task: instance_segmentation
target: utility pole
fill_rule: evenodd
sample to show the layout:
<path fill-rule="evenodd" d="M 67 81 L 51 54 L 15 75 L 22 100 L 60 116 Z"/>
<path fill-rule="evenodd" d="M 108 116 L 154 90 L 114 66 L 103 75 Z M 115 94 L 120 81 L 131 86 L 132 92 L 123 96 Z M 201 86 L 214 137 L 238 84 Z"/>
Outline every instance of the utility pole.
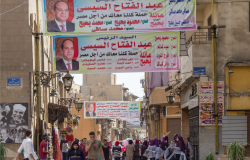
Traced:
<path fill-rule="evenodd" d="M 154 133 L 152 129 L 151 115 L 149 107 L 149 101 L 148 104 L 148 112 L 150 121 L 151 131 L 152 138 L 154 138 Z"/>
<path fill-rule="evenodd" d="M 36 6 L 37 14 L 36 12 L 37 18 L 37 22 L 35 32 L 36 32 L 35 37 L 35 59 L 36 65 L 35 63 L 36 76 L 37 94 L 37 98 L 36 115 L 36 124 L 37 146 L 37 153 L 39 157 L 39 137 L 40 139 L 39 130 L 39 124 L 41 103 L 41 94 L 40 77 L 40 62 L 39 45 L 39 37 L 40 39 L 39 32 L 39 0 L 37 0 L 36 2 Z"/>
<path fill-rule="evenodd" d="M 226 28 L 226 26 L 224 25 L 213 25 L 211 26 L 198 26 L 198 29 L 212 29 L 212 56 L 213 74 L 213 103 L 214 109 L 215 127 L 215 154 L 218 155 L 218 121 L 218 116 L 217 99 L 217 55 L 216 48 L 217 50 L 216 41 L 216 29 L 219 28 Z M 212 17 L 211 15 L 212 22 L 213 24 L 213 5 L 212 6 Z M 212 5 L 213 3 L 213 1 L 214 0 L 212 0 Z"/>
<path fill-rule="evenodd" d="M 212 29 L 212 56 L 213 74 L 213 102 L 214 110 L 215 128 L 215 153 L 217 156 L 219 151 L 218 142 L 218 116 L 217 99 L 217 55 L 216 48 L 217 50 L 216 41 L 216 29 L 219 28 L 226 28 L 226 25 L 215 25 L 215 24 L 211 26 L 198 26 L 197 29 Z M 213 0 L 211 0 L 211 24 L 215 23 L 213 21 Z"/>

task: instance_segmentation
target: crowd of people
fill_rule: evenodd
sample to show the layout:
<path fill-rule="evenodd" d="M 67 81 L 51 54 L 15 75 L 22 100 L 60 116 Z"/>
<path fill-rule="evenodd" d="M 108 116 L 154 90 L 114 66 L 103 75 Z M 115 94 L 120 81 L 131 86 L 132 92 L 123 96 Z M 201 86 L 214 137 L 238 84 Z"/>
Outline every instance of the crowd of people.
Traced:
<path fill-rule="evenodd" d="M 62 135 L 62 139 L 60 143 L 61 160 L 189 160 L 190 148 L 189 139 L 188 137 L 186 145 L 181 135 L 176 134 L 173 140 L 169 142 L 168 135 L 165 136 L 160 140 L 156 138 L 152 139 L 145 139 L 143 143 L 137 139 L 135 140 L 124 140 L 121 144 L 119 140 L 112 143 L 104 138 L 103 142 L 96 138 L 94 132 L 89 132 L 89 139 L 85 138 L 80 140 L 76 138 L 74 142 L 68 142 L 65 135 Z M 27 130 L 26 133 L 26 138 L 18 150 L 18 152 L 14 160 L 15 160 L 21 152 L 24 156 L 24 160 L 37 160 L 38 158 L 35 153 L 31 139 L 32 135 L 31 131 Z M 43 140 L 40 144 L 39 156 L 40 160 L 47 160 L 47 154 L 52 153 L 49 151 L 47 151 L 47 147 L 46 142 L 48 137 L 45 133 L 42 138 Z"/>

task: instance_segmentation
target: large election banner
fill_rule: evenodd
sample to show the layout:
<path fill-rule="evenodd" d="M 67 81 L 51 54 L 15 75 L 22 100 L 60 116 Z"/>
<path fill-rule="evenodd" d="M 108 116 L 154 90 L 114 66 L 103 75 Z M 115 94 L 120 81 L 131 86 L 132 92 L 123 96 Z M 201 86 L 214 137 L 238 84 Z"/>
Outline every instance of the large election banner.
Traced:
<path fill-rule="evenodd" d="M 140 116 L 140 102 L 138 101 L 117 101 L 119 102 L 111 101 L 88 101 L 84 102 L 84 117 L 85 119 L 92 118 L 139 118 Z"/>
<path fill-rule="evenodd" d="M 146 122 L 144 121 L 142 126 L 140 126 L 141 121 L 139 120 L 126 120 L 126 127 L 129 128 L 146 128 Z"/>
<path fill-rule="evenodd" d="M 136 72 L 179 71 L 179 32 L 155 32 L 153 33 L 146 33 L 101 35 L 85 35 L 74 37 L 69 37 L 53 36 L 54 72 L 61 71 L 65 71 L 69 70 L 73 73 L 99 73 L 122 72 Z"/>
<path fill-rule="evenodd" d="M 65 0 L 61 1 L 55 0 L 43 0 L 44 10 L 44 31 L 45 35 L 86 34 L 114 33 L 141 32 L 176 31 L 196 30 L 196 0 L 118 0 Z"/>

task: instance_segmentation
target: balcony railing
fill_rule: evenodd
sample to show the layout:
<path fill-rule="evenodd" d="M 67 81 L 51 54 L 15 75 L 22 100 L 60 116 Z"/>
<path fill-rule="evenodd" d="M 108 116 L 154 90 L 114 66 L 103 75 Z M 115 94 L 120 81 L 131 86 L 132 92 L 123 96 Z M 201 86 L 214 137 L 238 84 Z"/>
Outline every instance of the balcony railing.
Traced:
<path fill-rule="evenodd" d="M 211 32 L 194 32 L 187 42 L 187 46 L 189 46 L 193 41 L 200 42 L 208 41 L 212 41 L 212 36 Z"/>

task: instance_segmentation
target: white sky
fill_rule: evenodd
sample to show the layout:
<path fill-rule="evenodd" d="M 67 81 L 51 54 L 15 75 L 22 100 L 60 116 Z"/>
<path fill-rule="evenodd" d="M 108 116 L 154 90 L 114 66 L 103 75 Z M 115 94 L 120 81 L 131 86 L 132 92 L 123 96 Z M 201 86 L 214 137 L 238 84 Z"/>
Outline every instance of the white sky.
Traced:
<path fill-rule="evenodd" d="M 122 85 L 120 84 L 124 83 L 124 87 L 125 87 L 129 88 L 129 92 L 130 92 L 139 97 L 143 97 L 144 94 L 142 86 L 140 83 L 140 79 L 143 78 L 144 78 L 144 72 L 138 72 L 134 73 L 115 73 L 116 75 L 116 84 L 118 85 Z M 82 85 L 82 74 L 72 74 L 73 77 L 74 75 L 74 82 L 77 84 Z"/>

